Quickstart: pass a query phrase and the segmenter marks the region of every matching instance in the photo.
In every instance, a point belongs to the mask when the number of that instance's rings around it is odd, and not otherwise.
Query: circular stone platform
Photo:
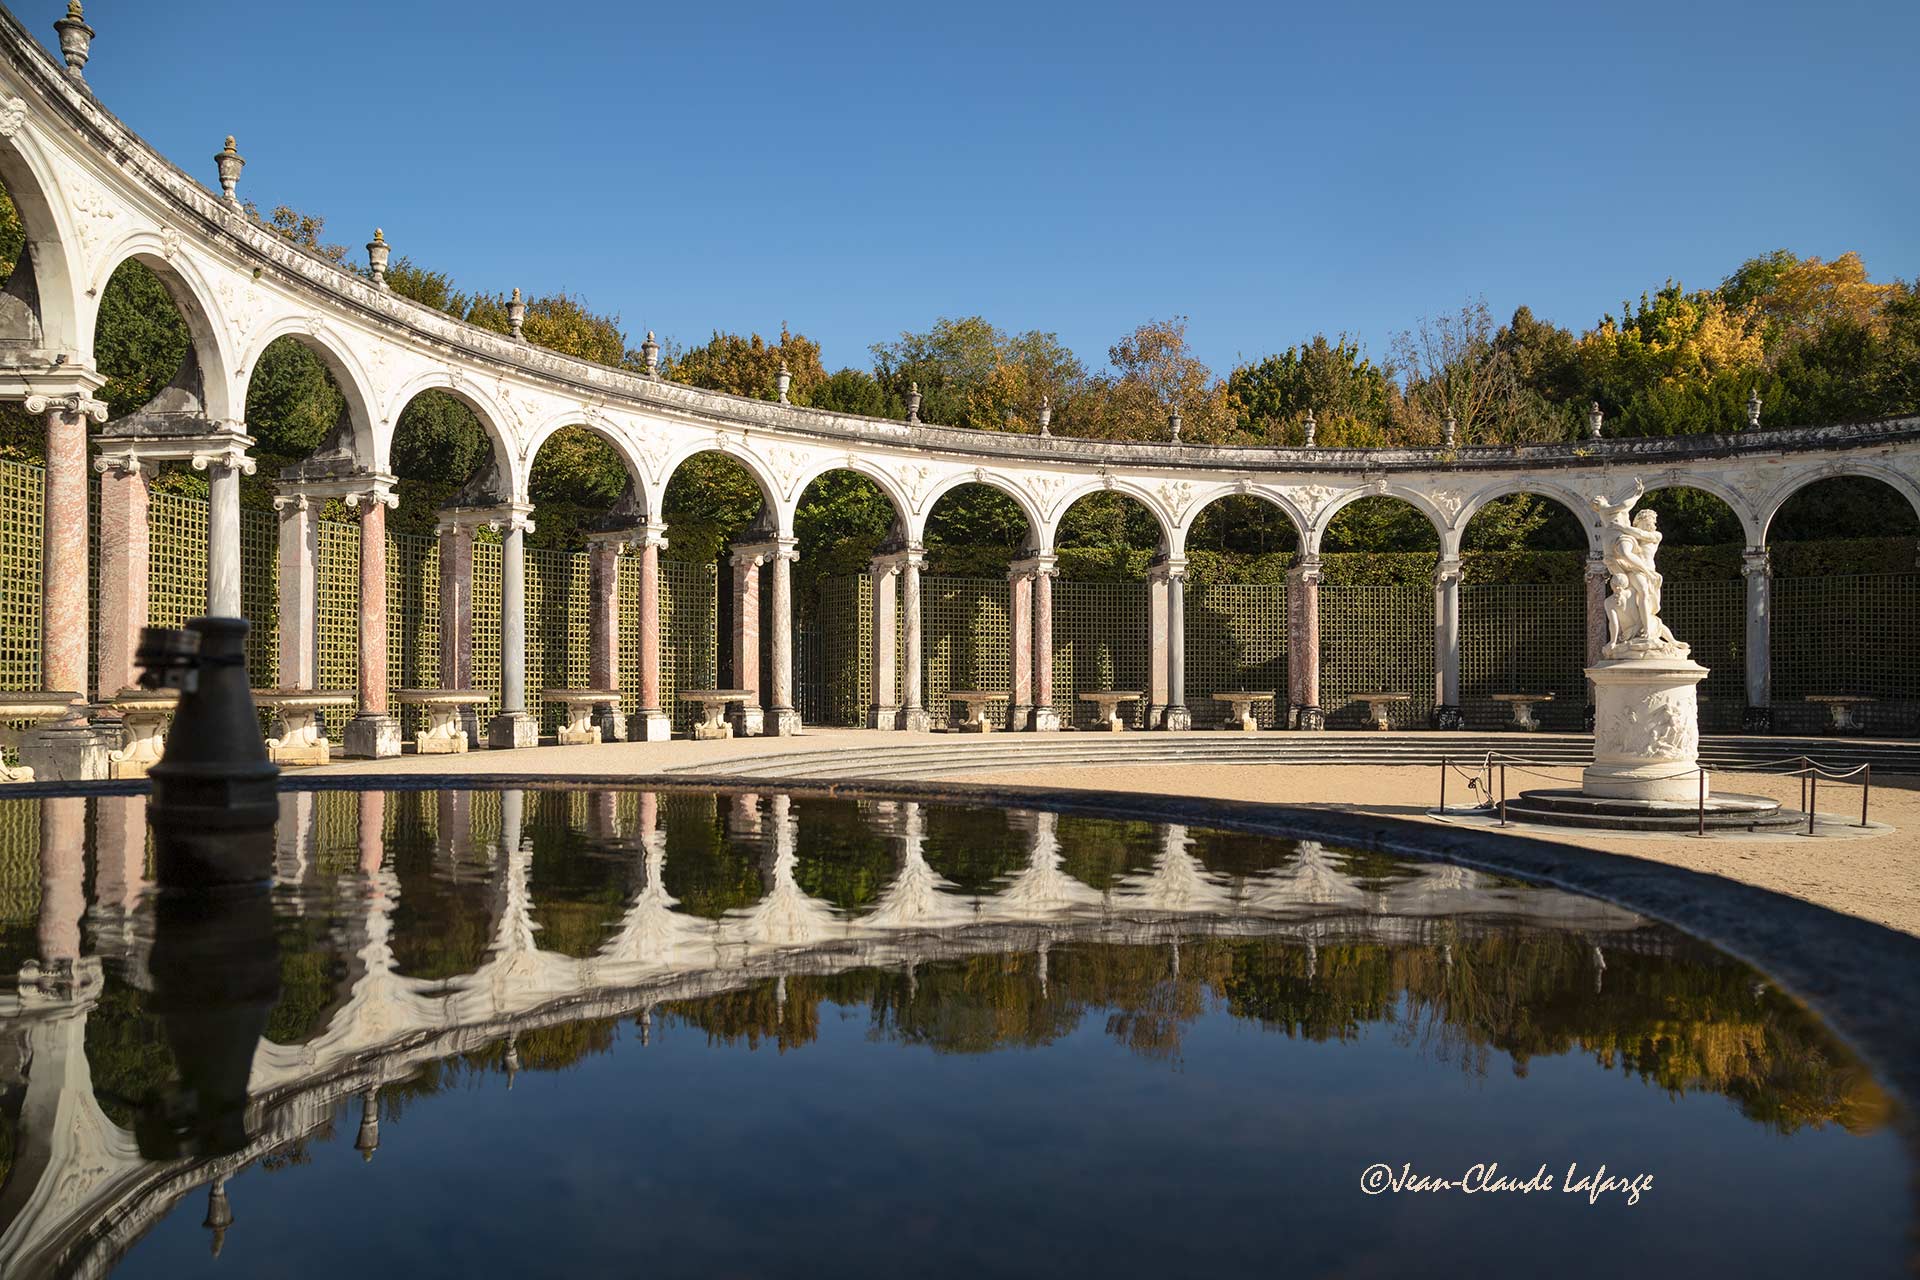
[[[1652,801],[1590,796],[1577,789],[1547,789],[1522,792],[1517,799],[1507,801],[1508,820],[1581,828],[1666,832],[1692,832],[1700,829],[1700,809],[1697,801]],[[1806,813],[1783,808],[1779,802],[1763,796],[1728,793],[1711,793],[1705,803],[1705,826],[1708,831],[1763,831],[1805,828]]]

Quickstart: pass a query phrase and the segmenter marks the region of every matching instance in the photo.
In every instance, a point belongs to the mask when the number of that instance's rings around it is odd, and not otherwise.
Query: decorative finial
[[[1050,425],[1052,414],[1052,410],[1049,396],[1043,395],[1042,403],[1038,414],[1039,434],[1043,437],[1050,437]]]
[[[1444,425],[1444,447],[1449,450],[1455,448],[1457,425],[1454,413],[1449,409]]]
[[[53,24],[57,32],[63,57],[69,74],[76,79],[83,79],[83,70],[90,56],[90,42],[95,32],[84,20],[80,0],[69,0],[66,16]]]
[[[1168,416],[1168,423],[1172,442],[1177,443],[1181,442],[1181,433],[1183,422],[1182,416],[1177,406],[1170,408]]]
[[[1310,406],[1304,424],[1306,448],[1314,448],[1316,443],[1317,422],[1313,410]]]
[[[917,381],[910,383],[910,388],[907,400],[907,422],[911,424],[918,424],[920,420],[919,415],[922,397],[917,385]]]
[[[789,391],[792,380],[792,376],[783,359],[776,378],[778,404],[790,404]]]
[[[653,331],[649,330],[642,345],[642,350],[646,376],[655,379],[659,377],[658,363],[659,345],[656,341]]]
[[[373,281],[378,288],[387,288],[386,273],[390,255],[390,246],[385,242],[382,229],[377,227],[373,240],[367,244],[370,268]]]
[[[1751,391],[1747,402],[1748,424],[1750,428],[1758,428],[1760,424],[1760,419],[1763,403],[1756,386]]]
[[[517,341],[524,341],[523,331],[526,309],[520,289],[515,287],[507,308],[511,337]]]
[[[237,209],[241,206],[236,194],[237,183],[246,161],[237,153],[234,136],[228,134],[222,151],[216,154],[215,159],[224,200],[230,206]]]
[[[354,1144],[365,1162],[371,1161],[379,1143],[378,1091],[376,1086],[370,1086],[362,1093],[362,1112],[358,1133]]]
[[[1597,440],[1601,438],[1604,415],[1599,403],[1596,399],[1591,403],[1588,416],[1589,432],[1590,439]]]

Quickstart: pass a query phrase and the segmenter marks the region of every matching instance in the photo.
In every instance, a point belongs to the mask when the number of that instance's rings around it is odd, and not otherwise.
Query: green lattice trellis
[[[1488,584],[1467,582],[1460,586],[1460,695],[1462,712],[1470,729],[1493,729],[1512,724],[1512,707],[1492,699],[1498,693],[1552,694],[1553,701],[1535,706],[1535,715],[1545,727],[1576,731],[1583,727],[1587,695],[1584,673],[1586,650],[1586,597],[1584,583]]]
[[[1148,588],[1145,582],[1081,582],[1056,579],[1052,585],[1054,666],[1052,704],[1064,724],[1089,726],[1098,714],[1096,706],[1079,701],[1079,693],[1107,689],[1139,690],[1143,698],[1118,710],[1136,728],[1144,726],[1148,689]]]
[[[1287,589],[1284,584],[1213,583],[1201,588],[1188,587],[1185,600],[1185,696],[1196,726],[1211,727],[1223,721],[1227,710],[1211,698],[1215,692],[1244,689],[1274,692],[1274,703],[1254,705],[1255,716],[1262,727],[1274,727],[1284,715],[1289,702]]]
[[[0,677],[10,689],[36,689],[40,687],[40,631],[42,584],[42,528],[43,470],[17,462],[0,461],[0,565],[5,571],[0,573]]]
[[[1663,585],[1661,615],[1676,637],[1690,646],[1692,659],[1711,669],[1708,677],[1698,688],[1700,727],[1707,732],[1731,732],[1741,729],[1746,701],[1744,666],[1745,650],[1745,584],[1739,580],[1701,581],[1669,580]]]
[[[1857,711],[1870,732],[1911,734],[1920,729],[1920,575],[1863,575],[1775,580],[1772,589],[1771,667],[1775,728],[1797,732],[1818,732],[1829,722],[1826,708],[1804,701],[1811,694],[1869,695],[1878,701]]]
[[[1321,659],[1320,696],[1328,727],[1361,728],[1368,722],[1367,705],[1353,701],[1360,692],[1406,692],[1410,701],[1389,705],[1389,721],[1397,727],[1425,726],[1434,703],[1434,605],[1432,589],[1397,586],[1322,585],[1319,592]]]

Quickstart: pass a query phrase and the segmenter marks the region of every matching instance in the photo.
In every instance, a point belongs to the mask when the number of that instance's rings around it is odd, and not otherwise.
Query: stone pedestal
[[[671,738],[671,717],[663,710],[643,710],[633,713],[628,720],[628,737],[634,741],[665,741]]]
[[[635,741],[665,741],[671,737],[671,717],[663,704],[661,670],[662,629],[659,560],[662,549],[668,546],[664,524],[650,523],[641,530],[636,542],[640,567],[640,707],[629,717],[629,738]]]
[[[32,770],[32,779],[43,782],[104,780],[111,776],[111,755],[121,744],[120,734],[83,721],[78,724],[63,722],[36,727],[21,733],[17,750],[21,764]]]
[[[488,745],[490,749],[512,749],[536,747],[539,740],[539,724],[535,717],[523,711],[503,711],[495,716],[490,723],[488,733]]]
[[[400,724],[391,714],[362,711],[349,720],[343,731],[343,749],[346,756],[358,758],[386,758],[400,755],[402,739]]]
[[[1588,797],[1673,803],[1697,800],[1702,783],[1697,767],[1699,737],[1696,689],[1709,670],[1685,656],[1648,656],[1603,662],[1585,670],[1595,692],[1594,764],[1584,771],[1582,791]]]

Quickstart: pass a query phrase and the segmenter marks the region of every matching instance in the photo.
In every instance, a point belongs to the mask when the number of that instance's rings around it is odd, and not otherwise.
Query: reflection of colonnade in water
[[[527,793],[285,794],[274,871],[283,909],[317,911],[315,888],[329,889],[346,988],[319,1030],[296,1045],[261,1040],[250,1071],[249,1145],[232,1156],[150,1163],[96,1100],[84,1034],[104,984],[103,959],[130,985],[151,990],[143,797],[42,801],[38,953],[13,993],[0,995],[0,1087],[23,1085],[15,1159],[0,1198],[0,1274],[101,1274],[148,1227],[195,1187],[209,1187],[209,1223],[218,1233],[231,1218],[225,1181],[252,1161],[332,1125],[349,1101],[359,1101],[357,1145],[368,1155],[379,1144],[378,1091],[434,1062],[570,1022],[641,1015],[663,1002],[697,1000],[767,979],[919,965],[986,954],[1037,951],[1044,985],[1047,949],[1070,941],[1176,946],[1181,936],[1280,937],[1312,947],[1345,941],[1438,946],[1494,919],[1580,930],[1619,948],[1646,946],[1639,916],[1559,891],[1513,886],[1456,866],[1408,865],[1397,879],[1342,867],[1339,854],[1306,841],[1273,870],[1231,876],[1206,870],[1185,827],[1163,827],[1149,865],[1098,890],[1068,872],[1056,814],[1025,812],[1006,817],[1025,848],[1019,866],[983,892],[964,892],[928,862],[929,811],[913,801],[861,805],[867,830],[890,845],[896,872],[864,912],[843,911],[802,889],[799,812],[810,802],[782,796],[672,797],[667,802],[707,805],[733,841],[758,849],[765,890],[757,901],[708,919],[685,913],[668,890],[669,830],[656,793],[532,793],[542,804],[565,805],[568,824],[637,862],[638,886],[594,953],[578,958],[542,948]],[[491,871],[493,897],[487,954],[478,967],[450,979],[407,977],[396,962],[394,917],[405,896],[386,833],[432,810],[434,874],[455,879]],[[91,907],[84,892],[86,804],[95,805],[95,872]],[[83,914],[96,952],[82,954]]]

